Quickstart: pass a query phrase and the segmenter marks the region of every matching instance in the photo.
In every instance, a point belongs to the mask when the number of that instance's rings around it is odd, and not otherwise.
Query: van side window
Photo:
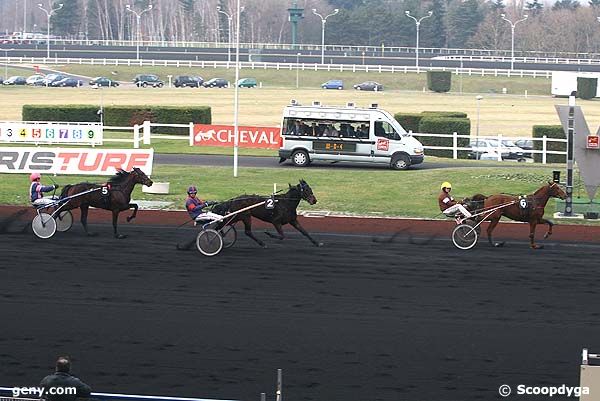
[[[395,131],[394,129],[389,123],[381,121],[376,121],[375,124],[375,135],[379,137],[384,137],[388,139],[396,139]]]

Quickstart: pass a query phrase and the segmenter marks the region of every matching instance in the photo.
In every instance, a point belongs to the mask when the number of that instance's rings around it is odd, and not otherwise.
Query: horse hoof
[[[494,247],[503,247],[505,244],[504,240],[503,242],[498,242],[494,243]]]
[[[316,243],[315,246],[319,247],[323,247],[324,245],[324,243],[322,242],[318,242],[320,243]]]
[[[544,247],[543,245],[539,245],[535,244],[537,245],[532,245],[531,248],[534,249],[543,249]]]
[[[119,234],[115,235],[115,238],[118,239],[123,239],[127,238],[127,235]]]
[[[551,234],[550,233],[546,233],[543,238],[545,239],[549,238]]]
[[[134,217],[130,216],[126,218],[126,220],[128,223],[131,222],[132,219],[133,221]]]

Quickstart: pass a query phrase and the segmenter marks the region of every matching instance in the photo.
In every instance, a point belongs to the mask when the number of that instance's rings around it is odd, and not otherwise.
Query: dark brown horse
[[[473,197],[472,201],[483,200],[483,204],[484,210],[491,210],[502,205],[507,205],[496,210],[487,216],[486,220],[490,221],[487,231],[488,239],[490,245],[502,247],[503,243],[493,243],[492,233],[499,222],[502,216],[504,216],[516,221],[528,222],[530,227],[530,245],[532,249],[538,249],[544,247],[535,243],[534,238],[537,224],[548,224],[548,230],[544,236],[545,239],[552,235],[553,222],[543,218],[545,206],[551,197],[556,197],[562,199],[566,199],[566,194],[557,183],[551,182],[540,188],[533,194],[522,197],[510,195],[502,194],[493,195],[486,197],[479,194]]]
[[[274,198],[257,195],[243,195],[217,205],[213,208],[213,212],[223,215],[236,211],[261,202],[270,202],[274,200],[272,209],[267,208],[265,204],[240,213],[234,216],[229,220],[225,221],[224,224],[234,224],[238,221],[242,221],[244,225],[246,235],[251,238],[261,246],[265,247],[264,242],[255,237],[252,231],[252,216],[266,222],[272,223],[278,234],[265,233],[271,237],[282,240],[285,238],[282,228],[283,225],[290,224],[300,232],[316,246],[322,246],[322,244],[314,240],[299,223],[297,219],[297,208],[301,200],[306,200],[309,204],[314,205],[317,201],[310,186],[303,180],[300,180],[298,185],[294,186],[290,185],[288,191],[283,194],[274,196]]]
[[[118,217],[120,212],[133,208],[133,214],[127,217],[127,221],[129,222],[136,217],[139,205],[131,203],[131,194],[136,184],[142,184],[150,187],[154,182],[141,170],[134,167],[132,171],[128,172],[121,170],[104,185],[85,182],[71,185],[66,185],[61,192],[61,198],[76,195],[83,192],[96,189],[96,191],[70,199],[62,209],[65,210],[80,208],[81,212],[81,222],[87,234],[91,236],[95,234],[88,232],[87,223],[88,210],[90,206],[112,211],[112,220],[114,232],[114,236],[119,239],[127,237],[118,233],[117,228]]]

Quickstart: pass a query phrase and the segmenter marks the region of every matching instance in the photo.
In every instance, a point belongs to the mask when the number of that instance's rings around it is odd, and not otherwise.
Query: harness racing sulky
[[[545,206],[551,197],[566,199],[566,194],[556,182],[549,182],[530,195],[522,196],[499,194],[488,196],[478,194],[469,199],[464,199],[464,203],[473,213],[471,217],[462,217],[457,220],[457,224],[452,233],[452,241],[457,248],[465,250],[473,248],[477,243],[481,230],[481,225],[484,221],[488,221],[487,234],[489,244],[496,247],[504,246],[504,242],[494,243],[492,234],[502,216],[517,221],[529,223],[530,231],[529,236],[531,249],[539,249],[544,247],[535,243],[535,232],[537,224],[548,224],[548,230],[544,236],[544,240],[552,235],[553,222],[543,218]]]
[[[118,217],[121,211],[133,209],[133,214],[127,217],[127,223],[136,217],[139,205],[131,202],[131,194],[136,184],[151,186],[154,182],[140,169],[135,167],[129,172],[120,169],[106,184],[98,184],[85,182],[71,185],[66,185],[58,198],[47,204],[36,206],[36,215],[31,224],[33,231],[39,238],[46,239],[52,237],[55,233],[68,231],[72,227],[73,219],[71,209],[81,208],[81,222],[87,235],[91,236],[95,234],[88,232],[87,221],[89,206],[112,211],[113,235],[119,240],[127,237],[117,232]]]
[[[281,226],[290,224],[306,237],[316,246],[322,246],[323,244],[314,240],[298,221],[297,208],[301,200],[305,200],[313,206],[317,201],[310,186],[304,180],[300,180],[296,186],[289,185],[288,191],[282,194],[273,194],[269,196],[255,195],[242,195],[226,201],[214,204],[212,208],[212,213],[223,217],[206,216],[200,215],[195,219],[194,223],[201,228],[194,241],[181,245],[177,244],[177,249],[189,249],[195,241],[197,249],[205,256],[214,256],[220,253],[222,249],[230,248],[236,241],[238,235],[234,225],[239,221],[243,221],[245,234],[262,247],[266,247],[265,243],[256,237],[252,231],[252,217],[272,224],[278,233],[265,232],[269,237],[281,240],[286,239]]]

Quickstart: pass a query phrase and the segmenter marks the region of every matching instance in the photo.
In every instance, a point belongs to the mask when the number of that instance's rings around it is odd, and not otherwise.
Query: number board
[[[356,152],[356,143],[351,142],[323,141],[313,141],[313,150],[318,151],[332,152],[336,152],[351,153]]]
[[[78,124],[70,123],[34,123],[12,122],[0,122],[0,142],[41,143],[77,144],[100,145],[103,143],[103,132],[101,123],[82,123]]]

